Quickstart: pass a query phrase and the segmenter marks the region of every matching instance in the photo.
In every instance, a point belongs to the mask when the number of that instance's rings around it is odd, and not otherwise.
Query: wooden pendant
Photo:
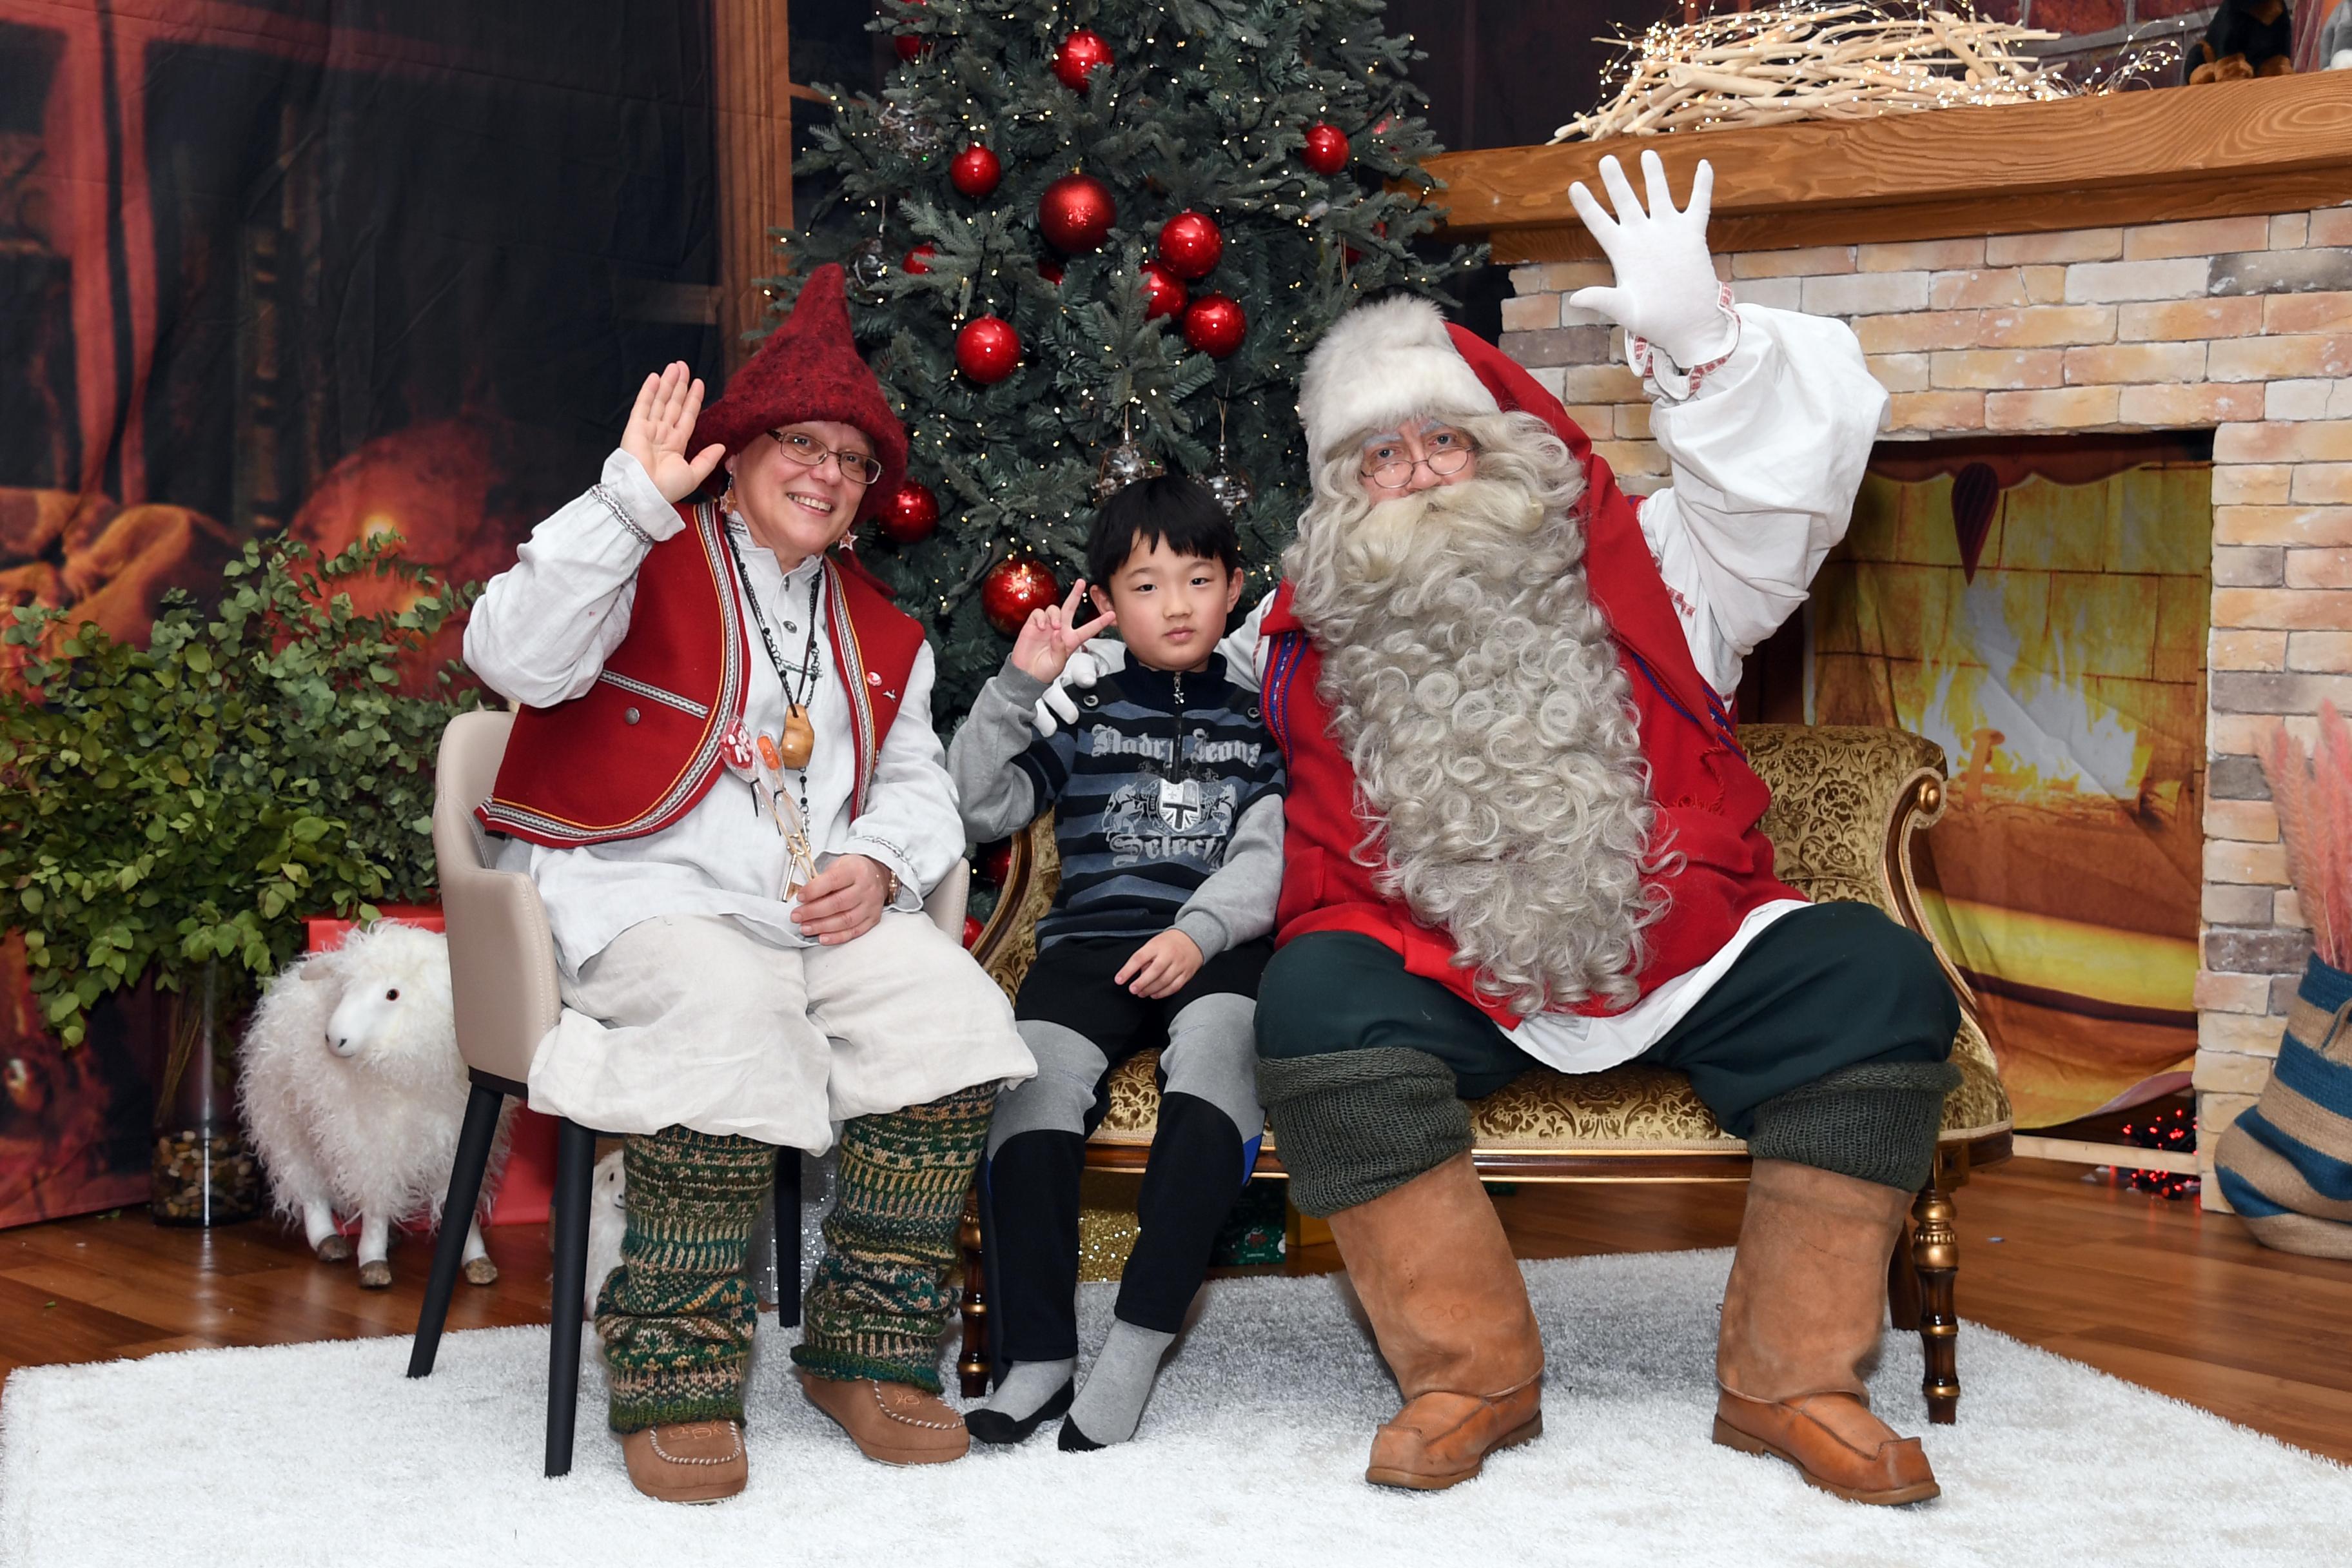
[[[814,747],[814,730],[803,707],[795,703],[790,705],[782,728],[780,748],[781,758],[784,767],[795,770],[804,769],[810,761]]]

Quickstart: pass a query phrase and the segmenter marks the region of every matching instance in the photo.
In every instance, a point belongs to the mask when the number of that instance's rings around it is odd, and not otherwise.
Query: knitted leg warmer
[[[1909,1192],[1924,1186],[1932,1169],[1944,1099],[1962,1082],[1958,1068],[1948,1062],[1863,1063],[1834,1071],[1814,1083],[1787,1091],[1758,1105],[1748,1143],[1754,1158],[1782,1160]]]
[[[1377,1047],[1296,1058],[1261,1058],[1257,1086],[1291,1183],[1291,1201],[1302,1213],[1321,1217],[1370,1202],[1472,1147],[1468,1109],[1457,1096],[1454,1072],[1437,1056],[1404,1047]]]
[[[992,1081],[903,1110],[853,1119],[842,1129],[837,1202],[823,1226],[827,1249],[803,1297],[803,1341],[791,1352],[795,1363],[818,1375],[841,1380],[873,1378],[940,1393],[939,1350],[957,1298],[945,1281],[957,1258],[957,1232],[984,1142],[997,1087]]]
[[[749,1138],[708,1135],[675,1125],[655,1134],[628,1137],[625,1145],[626,1221],[620,1268],[610,1276],[600,1293],[595,1320],[610,1374],[610,1427],[624,1434],[656,1426],[743,1417],[742,1392],[757,1308],[743,1268],[749,1238],[771,1184],[777,1150]]]

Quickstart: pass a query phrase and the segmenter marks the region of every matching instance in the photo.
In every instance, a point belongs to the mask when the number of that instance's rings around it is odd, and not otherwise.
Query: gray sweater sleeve
[[[1013,763],[1035,739],[1031,710],[1047,687],[1008,662],[983,688],[948,750],[947,765],[955,786],[964,829],[973,842],[985,843],[1005,837],[1034,820],[1039,809],[1034,782]]]
[[[1248,808],[1236,826],[1223,865],[1199,887],[1179,913],[1173,927],[1193,939],[1206,960],[1236,944],[1265,935],[1272,931],[1283,874],[1284,815],[1281,796],[1268,794]]]

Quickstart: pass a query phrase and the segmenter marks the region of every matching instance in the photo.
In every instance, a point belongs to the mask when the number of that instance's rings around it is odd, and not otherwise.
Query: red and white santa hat
[[[1364,436],[1394,430],[1408,420],[1523,412],[1542,419],[1567,445],[1579,463],[1590,454],[1591,440],[1568,415],[1560,401],[1498,348],[1461,326],[1447,324],[1434,302],[1402,295],[1357,306],[1332,325],[1310,354],[1301,379],[1298,411],[1313,463]]]
[[[1331,326],[1310,354],[1301,378],[1297,408],[1313,462],[1325,459],[1339,447],[1364,435],[1395,430],[1407,418],[1498,413],[1501,405],[1459,350],[1437,306],[1426,299],[1400,296],[1356,306]]]

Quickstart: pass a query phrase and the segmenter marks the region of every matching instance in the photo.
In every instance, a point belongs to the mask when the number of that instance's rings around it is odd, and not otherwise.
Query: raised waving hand
[[[674,503],[695,492],[725,456],[724,446],[713,444],[689,458],[686,454],[706,395],[702,380],[691,376],[684,362],[674,362],[659,373],[649,374],[640,388],[621,440],[621,448],[638,461],[665,500]]]
[[[1686,206],[1675,208],[1658,153],[1644,150],[1641,159],[1649,197],[1645,210],[1614,155],[1602,158],[1599,172],[1615,210],[1613,218],[1580,181],[1571,186],[1569,199],[1612,266],[1615,286],[1581,288],[1570,297],[1569,305],[1597,311],[1661,349],[1681,368],[1702,364],[1728,350],[1737,334],[1737,321],[1720,305],[1720,287],[1706,240],[1714,177],[1710,163],[1699,161]]]

